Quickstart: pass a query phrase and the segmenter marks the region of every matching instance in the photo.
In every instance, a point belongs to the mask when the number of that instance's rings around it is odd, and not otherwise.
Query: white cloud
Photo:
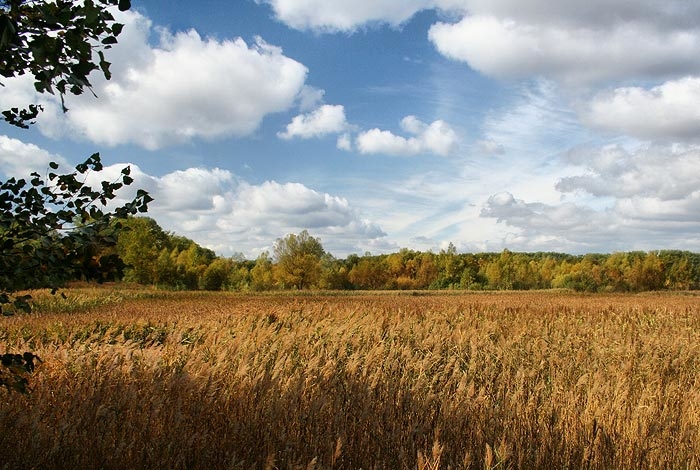
[[[308,85],[305,85],[300,91],[298,96],[299,106],[300,111],[305,112],[311,111],[321,105],[325,94],[325,90],[316,88]]]
[[[629,87],[619,88],[610,93],[596,96],[584,116],[589,124],[603,129],[622,133],[644,139],[665,139],[696,140],[700,139],[700,77],[686,77],[676,80],[668,81],[658,86],[648,89],[637,87]]]
[[[240,252],[251,258],[257,257],[261,250],[270,249],[277,238],[306,229],[323,240],[324,248],[333,254],[344,255],[353,252],[362,252],[377,239],[386,236],[379,225],[362,217],[345,198],[315,191],[299,183],[281,183],[274,181],[252,184],[223,169],[191,168],[157,177],[145,174],[137,167],[131,169],[135,180],[133,185],[147,190],[155,200],[151,203],[148,215],[154,218],[165,229],[187,237],[224,255]],[[125,165],[115,165],[110,171],[119,171]]]
[[[546,203],[525,201],[507,191],[491,195],[482,208],[481,216],[495,219],[511,229],[508,239],[511,249],[532,250],[555,250],[581,252],[668,248],[698,250],[700,245],[697,235],[700,225],[700,146],[654,145],[641,147],[631,151],[616,145],[598,149],[580,148],[565,155],[564,162],[584,170],[582,174],[562,178],[555,188],[565,197],[575,197],[577,202]]]
[[[109,145],[132,143],[151,149],[188,141],[194,138],[214,138],[249,135],[256,130],[266,115],[291,109],[303,88],[307,73],[305,66],[285,56],[280,48],[268,44],[259,38],[250,46],[242,38],[222,40],[202,37],[194,30],[174,33],[161,29],[158,47],[148,45],[148,37],[152,32],[151,23],[140,14],[132,12],[122,18],[126,25],[119,42],[107,57],[115,63],[113,79],[108,82],[96,76],[94,83],[99,100],[89,95],[68,98],[69,113],[62,117],[55,106],[43,115],[39,121],[40,130],[54,137],[79,135],[93,142]]]
[[[609,78],[620,78],[630,74],[656,77],[699,71],[700,67],[696,59],[700,51],[700,5],[686,0],[591,0],[584,2],[577,0],[412,0],[362,0],[351,2],[340,0],[257,0],[271,6],[277,18],[292,28],[331,32],[352,32],[363,26],[376,24],[401,25],[421,10],[437,9],[461,16],[462,20],[455,23],[438,22],[430,29],[430,37],[439,51],[451,58],[467,62],[476,69],[493,76],[510,78],[536,75],[578,83],[583,83]]]
[[[661,201],[655,198],[630,198],[618,200],[611,208],[597,210],[585,205],[568,203],[554,204],[531,203],[515,198],[511,193],[500,193],[489,198],[481,213],[481,217],[494,218],[512,230],[504,233],[503,244],[513,250],[526,251],[546,250],[579,253],[665,249],[699,250],[700,246],[697,233],[700,228],[700,192],[695,192],[685,201]]]
[[[423,0],[358,0],[351,2],[343,0],[261,0],[271,5],[277,18],[289,26],[296,29],[313,29],[331,32],[340,31],[350,32],[365,24],[372,23],[387,23],[396,26],[411,18],[415,13],[423,9],[431,7],[434,2]]]
[[[348,126],[346,119],[344,108],[342,105],[323,105],[309,113],[295,116],[287,126],[285,132],[278,133],[278,136],[283,139],[291,139],[295,137],[306,139],[320,137],[329,134],[337,134],[343,132]]]
[[[280,183],[272,180],[253,185],[225,169],[190,168],[155,176],[144,173],[138,165],[126,163],[117,163],[105,166],[102,171],[88,173],[86,183],[97,188],[101,181],[116,181],[125,167],[130,165],[133,184],[119,191],[117,199],[110,202],[110,208],[129,201],[135,196],[137,189],[144,189],[154,198],[146,215],[155,219],[164,229],[189,238],[226,256],[240,251],[253,260],[263,250],[269,250],[277,238],[306,229],[321,238],[326,250],[341,257],[351,253],[362,253],[382,242],[386,234],[378,224],[366,218],[344,198],[316,191],[300,183]],[[0,171],[8,176],[27,177],[33,170],[44,176],[50,161],[59,162],[61,173],[71,172],[72,168],[62,157],[53,155],[37,146],[0,135]]]
[[[337,144],[336,145],[338,149],[346,151],[352,151],[353,146],[352,145],[352,141],[350,135],[347,133],[340,135],[337,140]]]
[[[631,76],[663,77],[673,73],[691,73],[700,70],[700,64],[696,59],[700,53],[700,31],[682,28],[663,30],[649,23],[623,21],[610,25],[591,24],[573,25],[568,23],[568,17],[549,18],[547,22],[538,23],[488,14],[467,16],[457,23],[437,23],[430,28],[429,37],[439,51],[449,58],[466,62],[473,68],[487,75],[502,78],[521,78],[541,76],[572,84],[588,83],[608,79],[619,79]]]
[[[606,251],[621,249],[627,250],[641,248],[631,246],[612,213],[604,211],[597,212],[589,207],[568,203],[558,205],[538,203],[530,203],[517,198],[508,192],[493,194],[483,206],[480,217],[493,218],[511,229],[502,232],[501,246],[518,251],[554,251],[574,253]]]
[[[574,26],[597,24],[606,26],[620,22],[655,22],[670,28],[695,24],[700,17],[700,5],[686,0],[666,0],[662,2],[654,0],[588,0],[584,2],[577,0],[559,0],[555,2],[548,0],[461,0],[460,4],[473,15],[492,15],[512,18],[529,23],[557,22]]]
[[[454,13],[506,17],[529,23],[556,22],[575,26],[595,24],[606,25],[614,24],[622,19],[626,21],[655,22],[670,27],[695,25],[700,19],[700,5],[686,0],[668,0],[661,2],[654,0],[589,0],[585,2],[578,0],[559,0],[555,2],[548,0],[361,0],[350,3],[345,0],[256,0],[270,5],[279,20],[296,29],[312,29],[330,32],[344,31],[351,32],[364,25],[378,23],[396,26],[406,21],[421,10],[436,9]]]
[[[573,230],[582,230],[589,222],[592,211],[588,209],[568,203],[557,206],[538,203],[527,203],[523,200],[517,199],[509,192],[502,192],[490,196],[482,212],[483,217],[496,217],[499,221],[503,221],[510,225],[524,227],[546,231],[550,233],[569,233]]]
[[[613,197],[618,199],[631,198],[654,198],[660,201],[684,200],[690,197],[700,186],[700,146],[658,145],[645,146],[630,152],[617,144],[597,149],[579,149],[568,154],[566,158],[569,163],[585,168],[584,174],[562,178],[556,187],[559,191],[568,193],[578,191],[583,191],[598,197]]]
[[[401,122],[401,128],[406,132],[413,135],[413,137],[406,137],[398,136],[389,131],[376,128],[362,132],[356,137],[356,146],[359,151],[364,154],[382,153],[392,155],[406,156],[424,153],[430,153],[442,156],[450,155],[455,151],[458,145],[458,137],[456,133],[448,124],[441,120],[437,120],[430,124],[423,123],[414,116],[407,116]]]
[[[63,157],[51,154],[45,150],[33,144],[29,144],[16,139],[0,135],[0,171],[9,177],[24,178],[28,178],[31,172],[36,172],[42,175],[46,174],[50,162],[57,162],[66,173],[71,172],[73,168],[69,166],[67,162]]]

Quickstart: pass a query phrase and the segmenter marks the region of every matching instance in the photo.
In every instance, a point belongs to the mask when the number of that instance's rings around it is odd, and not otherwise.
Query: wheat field
[[[0,347],[10,352],[33,351],[44,361],[31,377],[32,394],[22,395],[0,390],[0,468],[297,469],[648,469],[700,469],[700,297],[688,294],[584,295],[554,292],[453,294],[449,293],[266,295],[141,292],[127,295],[118,291],[78,289],[63,299],[37,299],[36,313],[0,319]]]

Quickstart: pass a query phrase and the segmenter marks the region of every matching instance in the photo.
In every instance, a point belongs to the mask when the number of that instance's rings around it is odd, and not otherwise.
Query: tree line
[[[562,288],[585,292],[634,292],[656,290],[691,290],[700,288],[700,254],[677,250],[619,252],[610,254],[574,255],[550,252],[521,253],[504,250],[499,253],[458,253],[453,244],[437,253],[416,251],[405,248],[395,253],[378,255],[351,255],[344,259],[337,259],[325,251],[320,240],[304,231],[277,239],[272,252],[263,252],[254,260],[247,260],[243,256],[221,257],[191,240],[163,231],[154,220],[146,217],[132,217],[122,223],[116,245],[107,249],[101,256],[118,257],[122,268],[114,272],[113,279],[174,289],[254,291],[314,289],[355,290],[460,289],[465,290],[524,290]]]

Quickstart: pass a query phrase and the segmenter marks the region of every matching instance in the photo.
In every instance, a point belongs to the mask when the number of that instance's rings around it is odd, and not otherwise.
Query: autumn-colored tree
[[[273,272],[273,264],[268,252],[264,250],[258,257],[255,262],[255,264],[250,273],[251,279],[251,288],[256,291],[263,291],[272,289],[274,285]]]
[[[297,234],[290,234],[283,238],[278,239],[274,247],[274,253],[277,264],[275,265],[274,276],[278,285],[283,288],[292,287],[298,289],[305,289],[316,285],[321,275],[321,260],[325,253],[320,240],[312,236],[305,230]]]
[[[230,272],[232,271],[232,264],[231,260],[221,258],[217,258],[210,263],[205,269],[202,275],[201,286],[203,290],[217,291],[222,289],[228,281]]]
[[[371,258],[364,258],[354,265],[348,274],[349,281],[358,289],[368,289],[372,290],[381,288],[387,283],[387,272],[386,268],[376,256]]]

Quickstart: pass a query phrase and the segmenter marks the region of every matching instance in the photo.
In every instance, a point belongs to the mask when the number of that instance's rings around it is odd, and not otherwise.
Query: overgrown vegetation
[[[32,378],[33,393],[10,405],[0,392],[0,461],[8,468],[333,468],[337,469],[624,468],[696,468],[700,467],[699,400],[700,301],[693,294],[577,295],[558,292],[403,295],[247,295],[218,293],[160,292],[157,299],[139,296],[73,313],[44,312],[1,319],[0,342],[11,348],[35,350],[44,362]]]

